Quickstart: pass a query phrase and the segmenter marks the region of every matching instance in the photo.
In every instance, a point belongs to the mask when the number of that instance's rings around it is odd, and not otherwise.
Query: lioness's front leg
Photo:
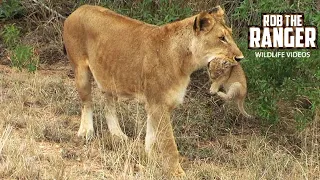
[[[173,131],[170,119],[170,108],[166,106],[162,105],[153,105],[147,107],[148,118],[147,123],[146,144],[146,152],[149,156],[151,154],[152,148],[155,144],[157,146],[160,152],[160,158],[162,161],[163,167],[173,175],[176,176],[184,176],[185,174],[179,162],[179,154],[176,143],[174,138]]]
[[[105,114],[108,127],[109,130],[112,136],[115,136],[121,139],[122,140],[126,140],[128,139],[127,135],[125,135],[121,129],[120,124],[119,126],[119,121],[116,114],[116,107],[115,100],[111,97],[107,95],[106,96],[106,101],[105,108],[106,114]]]

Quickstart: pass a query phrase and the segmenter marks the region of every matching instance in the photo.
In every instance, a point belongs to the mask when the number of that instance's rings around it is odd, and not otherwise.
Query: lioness
[[[92,109],[91,84],[90,79],[91,73],[99,88],[105,93],[107,101],[106,106],[106,116],[107,124],[111,134],[127,140],[127,137],[120,128],[115,109],[114,100],[120,96],[135,97],[145,102],[145,107],[147,114],[147,122],[145,142],[145,150],[149,154],[155,142],[161,151],[160,155],[167,166],[166,170],[174,175],[185,175],[179,163],[179,155],[173,134],[170,118],[170,114],[175,107],[183,101],[191,73],[218,57],[241,60],[244,56],[233,40],[230,29],[224,23],[223,18],[224,12],[219,6],[208,12],[204,12],[186,19],[161,26],[152,25],[120,15],[106,8],[95,6],[84,5],[72,13],[64,22],[63,38],[68,58],[74,68],[76,85],[82,104],[81,124],[78,132],[78,136],[92,137],[94,133]]]
[[[247,86],[245,74],[240,64],[241,63],[236,62],[232,60],[224,59],[216,59],[218,60],[211,61],[208,66],[209,75],[212,82],[210,89],[211,94],[216,94],[226,101],[235,100],[241,113],[248,118],[252,117],[244,109],[244,102],[246,97],[247,91]],[[226,93],[219,90],[222,85]]]

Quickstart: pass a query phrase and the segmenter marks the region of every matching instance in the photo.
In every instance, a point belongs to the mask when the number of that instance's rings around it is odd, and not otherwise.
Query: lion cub
[[[214,94],[218,93],[216,94],[226,101],[235,100],[241,113],[248,118],[252,117],[244,109],[244,102],[247,92],[247,86],[245,74],[240,64],[233,60],[217,59],[210,62],[208,66],[209,75],[212,82],[210,89],[210,93]],[[218,90],[222,86],[226,93]]]

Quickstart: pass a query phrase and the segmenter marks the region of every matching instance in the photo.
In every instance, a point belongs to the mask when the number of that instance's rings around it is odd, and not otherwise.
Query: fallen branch
[[[63,19],[65,19],[67,18],[56,11],[50,8],[43,3],[37,0],[32,0],[33,2],[43,7],[52,13],[59,17]]]

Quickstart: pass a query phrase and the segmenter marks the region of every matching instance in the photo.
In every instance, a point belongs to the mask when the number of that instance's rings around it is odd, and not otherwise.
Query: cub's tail
[[[252,116],[247,113],[244,108],[244,102],[245,98],[240,98],[236,100],[237,102],[238,108],[241,113],[242,114],[246,117],[248,118],[252,118]]]

